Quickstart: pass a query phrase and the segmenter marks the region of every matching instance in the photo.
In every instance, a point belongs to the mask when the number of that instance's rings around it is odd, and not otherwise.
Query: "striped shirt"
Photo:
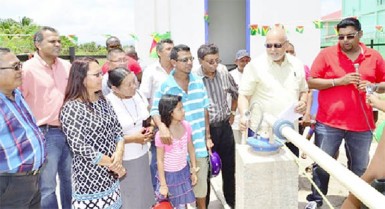
[[[205,136],[205,109],[208,107],[209,103],[206,90],[202,80],[195,75],[190,73],[189,77],[188,94],[179,86],[174,78],[174,69],[170,74],[167,79],[160,87],[155,94],[153,103],[150,114],[153,116],[155,115],[159,115],[158,107],[159,101],[163,94],[167,94],[178,95],[182,97],[182,101],[185,112],[185,120],[188,121],[192,128],[192,139],[194,146],[197,159],[198,158],[203,158],[208,156],[206,145]]]
[[[229,119],[231,112],[230,113],[231,108],[227,102],[227,97],[229,93],[233,99],[238,99],[238,87],[233,78],[229,73],[225,65],[218,65],[214,78],[212,79],[204,75],[202,68],[200,67],[195,70],[196,74],[201,77],[206,88],[210,102],[208,110],[210,118],[210,123],[221,122]]]
[[[182,121],[182,123],[185,129],[185,132],[183,136],[179,139],[172,139],[172,143],[171,145],[167,145],[162,143],[159,136],[159,132],[158,131],[155,137],[155,145],[158,147],[164,148],[164,170],[168,172],[174,172],[182,170],[187,165],[187,161],[186,159],[188,155],[188,143],[191,139],[191,131],[192,133],[191,127],[188,123],[187,121]]]
[[[45,161],[45,140],[44,136],[40,131],[30,110],[23,98],[20,91],[16,89],[14,92],[15,102],[9,99],[2,93],[0,93],[0,137],[1,135],[0,144],[0,173],[9,173],[26,172],[39,169]]]

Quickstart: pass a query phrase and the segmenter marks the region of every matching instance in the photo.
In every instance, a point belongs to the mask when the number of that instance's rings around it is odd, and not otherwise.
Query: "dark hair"
[[[182,101],[182,97],[180,96],[168,94],[164,94],[160,99],[158,107],[161,120],[168,128],[171,123],[172,119],[172,118],[171,114],[176,107],[178,103]]]
[[[348,17],[350,18],[346,18],[340,21],[337,25],[337,30],[338,32],[340,28],[345,28],[349,26],[353,26],[354,27],[356,31],[361,31],[361,25],[358,19],[353,17]]]
[[[84,84],[84,79],[86,78],[88,70],[89,70],[89,63],[94,62],[98,63],[99,64],[97,60],[93,58],[89,57],[83,57],[85,58],[76,59],[72,64],[69,75],[68,82],[65,93],[64,101],[63,104],[64,104],[68,101],[79,99],[88,104],[92,103],[91,102],[86,88]]]
[[[11,52],[9,48],[6,48],[0,47],[0,53],[10,53]]]
[[[170,59],[175,60],[179,59],[178,58],[178,52],[183,51],[190,52],[190,48],[186,45],[180,44],[181,45],[174,46],[171,51],[170,54]]]
[[[127,76],[128,75],[132,72],[127,69],[122,67],[118,67],[113,69],[108,72],[108,83],[107,83],[109,88],[113,87],[111,86],[119,87],[121,87],[120,86],[122,82]]]
[[[197,55],[199,59],[203,60],[206,55],[211,54],[218,54],[219,52],[219,51],[218,47],[214,44],[204,44],[200,46],[197,52]]]
[[[159,41],[156,45],[156,52],[159,52],[163,50],[164,46],[165,43],[172,44],[173,44],[173,40],[169,39],[163,39]]]
[[[108,45],[112,42],[119,42],[120,45],[120,41],[119,38],[118,38],[115,36],[110,36],[110,37],[106,39],[106,46],[108,49]]]
[[[42,27],[35,33],[33,37],[33,41],[35,46],[35,49],[38,50],[37,46],[36,48],[36,43],[41,43],[43,40],[44,39],[43,32],[48,30],[49,31],[54,32],[52,33],[57,33],[59,32],[55,29],[51,27],[47,26],[44,26]]]
[[[107,55],[107,59],[110,60],[111,60],[112,54],[124,53],[125,54],[124,50],[121,48],[114,48],[110,50],[109,50]]]

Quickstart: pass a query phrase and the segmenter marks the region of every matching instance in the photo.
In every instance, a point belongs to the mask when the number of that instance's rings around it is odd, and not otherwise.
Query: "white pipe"
[[[313,144],[306,140],[297,132],[290,127],[286,126],[281,129],[281,134],[287,138],[291,142],[304,152],[313,160],[338,181],[353,194],[367,206],[372,209],[383,209],[385,204],[385,196],[380,193],[371,186],[356,175],[338,162],[333,158]],[[264,120],[272,126],[275,122],[276,118],[270,115],[264,114]]]

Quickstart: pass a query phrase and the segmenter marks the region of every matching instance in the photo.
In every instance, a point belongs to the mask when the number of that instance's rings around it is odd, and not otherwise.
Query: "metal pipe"
[[[304,152],[313,160],[345,187],[367,206],[373,209],[380,209],[384,207],[385,203],[385,196],[380,193],[371,186],[345,167],[343,166],[333,158],[320,149],[316,146],[303,138],[300,134],[288,126],[283,126],[285,127],[280,128],[281,134],[287,138],[291,142]],[[264,114],[264,119],[269,125],[273,126],[277,120],[275,117],[268,114]]]

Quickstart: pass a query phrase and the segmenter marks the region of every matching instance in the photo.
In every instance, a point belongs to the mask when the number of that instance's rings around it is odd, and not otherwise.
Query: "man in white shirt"
[[[239,87],[242,76],[244,68],[250,61],[251,60],[249,54],[245,49],[240,49],[242,50],[237,51],[235,58],[235,63],[237,66],[237,68],[233,69],[230,73],[234,80]],[[240,115],[238,110],[234,111],[236,112],[232,111],[231,114],[235,114],[234,121],[232,124],[232,128],[235,142],[239,144],[241,143],[242,135],[241,131],[239,129],[239,125]],[[228,99],[228,103],[230,107],[231,105],[231,97],[229,94]]]
[[[152,105],[155,93],[164,81],[166,80],[173,68],[173,65],[171,64],[170,55],[171,51],[174,46],[173,40],[169,39],[163,39],[158,42],[156,48],[157,53],[159,58],[159,61],[149,65],[143,73],[142,80],[139,90],[149,101],[149,109],[151,109],[151,103]],[[157,169],[156,164],[156,148],[153,140],[151,143],[151,162],[150,166],[151,170],[152,182],[154,190],[156,186],[156,181],[155,177]]]

